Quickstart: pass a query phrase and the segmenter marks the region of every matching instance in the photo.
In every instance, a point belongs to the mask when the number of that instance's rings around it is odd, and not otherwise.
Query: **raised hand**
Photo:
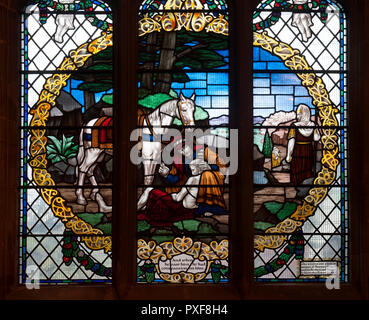
[[[165,178],[169,175],[170,169],[163,163],[162,163],[159,168],[159,174]]]

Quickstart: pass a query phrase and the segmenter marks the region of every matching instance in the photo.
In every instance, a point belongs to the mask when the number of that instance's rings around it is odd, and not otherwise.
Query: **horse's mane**
[[[172,111],[172,104],[175,102],[177,105],[178,99],[173,99],[165,102],[155,109],[150,115],[151,121],[155,121],[159,119],[160,119],[160,112],[167,113],[167,114]]]

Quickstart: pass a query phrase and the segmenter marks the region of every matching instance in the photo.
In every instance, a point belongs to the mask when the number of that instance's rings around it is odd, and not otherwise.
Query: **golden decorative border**
[[[161,30],[168,32],[181,30],[183,28],[187,31],[201,32],[202,31],[211,32],[228,36],[229,34],[229,25],[224,15],[221,15],[217,18],[211,15],[207,15],[201,12],[165,12],[162,14],[156,14],[152,17],[149,17],[149,14],[145,14],[143,18],[138,23],[138,34],[140,37],[153,32],[161,32]]]
[[[208,273],[212,263],[217,260],[227,260],[229,252],[228,247],[228,240],[225,239],[219,242],[213,241],[209,245],[200,241],[193,242],[192,238],[185,237],[181,238],[176,238],[171,242],[164,242],[158,245],[154,240],[147,242],[141,238],[137,242],[137,256],[142,260],[148,261],[149,260],[155,264],[156,270],[162,280],[173,283],[193,283],[198,282],[205,278]],[[169,274],[160,272],[159,263],[161,261],[171,260],[175,255],[186,254],[201,261],[207,261],[206,271],[201,273],[196,273],[196,274],[185,272]]]
[[[47,169],[46,146],[47,143],[46,130],[42,128],[38,128],[46,126],[50,113],[50,109],[55,105],[55,101],[60,94],[63,87],[65,87],[71,74],[64,74],[55,74],[47,79],[36,105],[32,108],[30,112],[33,116],[30,124],[31,132],[29,152],[30,160],[29,165],[31,166],[33,179],[38,186],[43,187],[41,190],[41,195],[45,202],[50,206],[55,217],[60,218],[66,228],[70,229],[77,235],[82,235],[81,239],[87,247],[93,250],[99,250],[103,249],[107,252],[111,251],[112,245],[112,240],[111,236],[104,236],[102,231],[91,226],[90,224],[75,216],[71,208],[67,206],[66,202],[54,188],[43,188],[46,187],[54,187],[56,185]],[[70,71],[77,70],[84,65],[87,59],[113,45],[112,38],[112,29],[107,32],[102,32],[101,36],[89,43],[85,43],[77,49],[70,52],[57,70],[60,71]]]
[[[211,32],[221,34],[228,36],[229,32],[229,25],[223,14],[217,18],[212,15],[207,15],[203,12],[198,12],[204,9],[203,4],[198,0],[167,0],[164,6],[164,9],[172,12],[165,12],[161,14],[153,12],[150,13],[155,15],[153,17],[149,17],[149,13],[145,14],[143,18],[139,22],[139,36],[143,36],[152,32],[159,32],[163,30],[167,32],[178,31],[183,28],[187,31],[202,32],[205,28],[206,32]],[[195,10],[196,12],[190,12]]]
[[[36,106],[30,112],[33,116],[31,123],[31,144],[29,150],[31,158],[29,163],[33,170],[33,178],[36,184],[43,187],[56,185],[47,169],[45,129],[38,129],[39,126],[46,126],[50,111],[66,82],[70,78],[70,74],[56,74],[47,79]],[[313,73],[298,73],[299,70],[312,70],[300,52],[283,43],[279,42],[268,36],[266,32],[260,33],[254,32],[254,46],[258,46],[281,58],[289,69],[297,71],[297,75],[308,90],[309,94],[313,99],[313,103],[319,110],[319,115],[323,126],[330,126],[334,127],[338,125],[335,114],[339,112],[337,108],[334,108],[322,80]],[[265,233],[293,233],[310,216],[314,214],[317,205],[324,200],[328,191],[328,187],[317,187],[321,185],[330,185],[336,177],[336,169],[339,163],[338,156],[338,142],[337,130],[333,128],[322,129],[323,134],[321,140],[324,147],[322,162],[322,168],[314,182],[315,187],[311,189],[301,205],[297,207],[296,211],[290,218],[283,221],[276,226],[268,229]],[[96,250],[104,249],[106,252],[111,251],[112,243],[111,236],[104,236],[102,231],[93,227],[76,216],[69,207],[65,206],[66,202],[55,189],[46,189],[42,188],[41,194],[46,203],[50,205],[55,216],[61,218],[63,223],[77,235],[85,235],[82,240],[89,249]],[[102,36],[89,43],[84,44],[76,50],[71,51],[57,70],[62,71],[72,71],[82,67],[88,58],[112,45],[112,33],[102,32]],[[273,235],[261,236],[254,237],[254,248],[261,251],[265,248],[279,248],[286,239],[286,235]],[[100,235],[92,237],[87,235]]]
[[[228,258],[228,240],[224,240],[219,243],[215,241],[211,242],[210,246],[205,243],[199,241],[195,242],[190,238],[183,237],[174,239],[173,242],[164,242],[159,245],[153,240],[147,243],[143,239],[138,240],[138,245],[137,254],[140,259],[153,261],[156,267],[156,271],[164,281],[172,283],[195,283],[205,278],[209,271],[211,264],[216,260],[224,260]],[[229,36],[229,25],[224,15],[220,15],[217,18],[211,15],[207,15],[202,12],[190,12],[190,10],[203,10],[203,5],[198,0],[183,0],[180,2],[173,0],[168,0],[165,5],[165,10],[171,10],[172,12],[155,13],[150,17],[148,12],[138,23],[138,33],[139,37],[144,36],[149,33],[162,31],[169,32],[182,30],[198,32],[205,31]],[[204,273],[195,274],[184,272],[172,274],[161,273],[158,266],[159,260],[164,261],[182,253],[185,253],[193,257],[202,261],[207,260],[207,267]],[[175,12],[175,10],[189,10],[186,12]]]
[[[314,187],[309,190],[309,194],[304,198],[303,202],[290,217],[281,222],[276,226],[266,230],[266,233],[273,233],[273,235],[268,235],[262,236],[258,235],[254,237],[254,249],[262,251],[266,248],[275,249],[281,247],[287,238],[286,233],[289,234],[301,227],[308,217],[314,215],[316,208],[325,198],[328,192],[328,185],[332,184],[336,177],[336,170],[339,163],[338,156],[339,151],[338,146],[338,136],[336,127],[338,123],[335,115],[340,111],[333,106],[322,79],[314,74],[312,68],[308,64],[304,56],[297,50],[284,43],[278,41],[268,36],[267,31],[261,33],[255,32],[253,33],[254,40],[253,45],[261,48],[282,59],[286,67],[296,72],[297,76],[301,79],[302,85],[306,87],[313,100],[313,103],[318,110],[322,126],[331,127],[322,129],[322,133],[321,141],[323,145],[322,169],[318,174],[314,181]],[[297,71],[309,71],[313,72],[307,73],[300,73]]]

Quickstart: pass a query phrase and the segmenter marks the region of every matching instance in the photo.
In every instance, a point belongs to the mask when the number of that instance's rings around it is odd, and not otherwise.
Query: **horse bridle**
[[[182,123],[184,126],[188,126],[190,122],[191,121],[184,121],[184,118],[182,114],[182,104],[180,100],[177,103],[177,107],[178,113],[180,117],[180,119]]]
[[[185,121],[182,112],[182,104],[180,100],[177,103],[177,108],[178,114],[182,123],[184,126],[188,126],[190,122],[191,121]],[[145,117],[144,118],[147,124],[151,134],[157,141],[158,139],[158,138],[154,131],[154,129],[150,122],[149,117],[149,115],[145,115]],[[168,114],[160,110],[159,109],[160,116],[160,120],[162,120],[161,116],[162,114],[168,116],[172,118],[176,117],[175,116]]]
[[[182,123],[184,126],[188,126],[189,125],[189,121],[184,121],[184,118],[182,112],[182,104],[180,100],[177,103],[177,108],[178,114]],[[171,115],[161,111],[160,109],[160,114],[163,114],[168,116],[172,118],[175,117]]]

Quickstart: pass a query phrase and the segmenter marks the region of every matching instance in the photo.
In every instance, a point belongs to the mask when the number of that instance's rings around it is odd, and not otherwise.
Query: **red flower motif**
[[[277,265],[284,265],[285,263],[285,261],[280,259],[279,259],[276,261]]]
[[[71,259],[68,257],[63,257],[63,259],[64,263],[68,263]]]
[[[81,261],[81,262],[83,266],[86,266],[88,264],[88,260],[86,259],[84,260]]]

